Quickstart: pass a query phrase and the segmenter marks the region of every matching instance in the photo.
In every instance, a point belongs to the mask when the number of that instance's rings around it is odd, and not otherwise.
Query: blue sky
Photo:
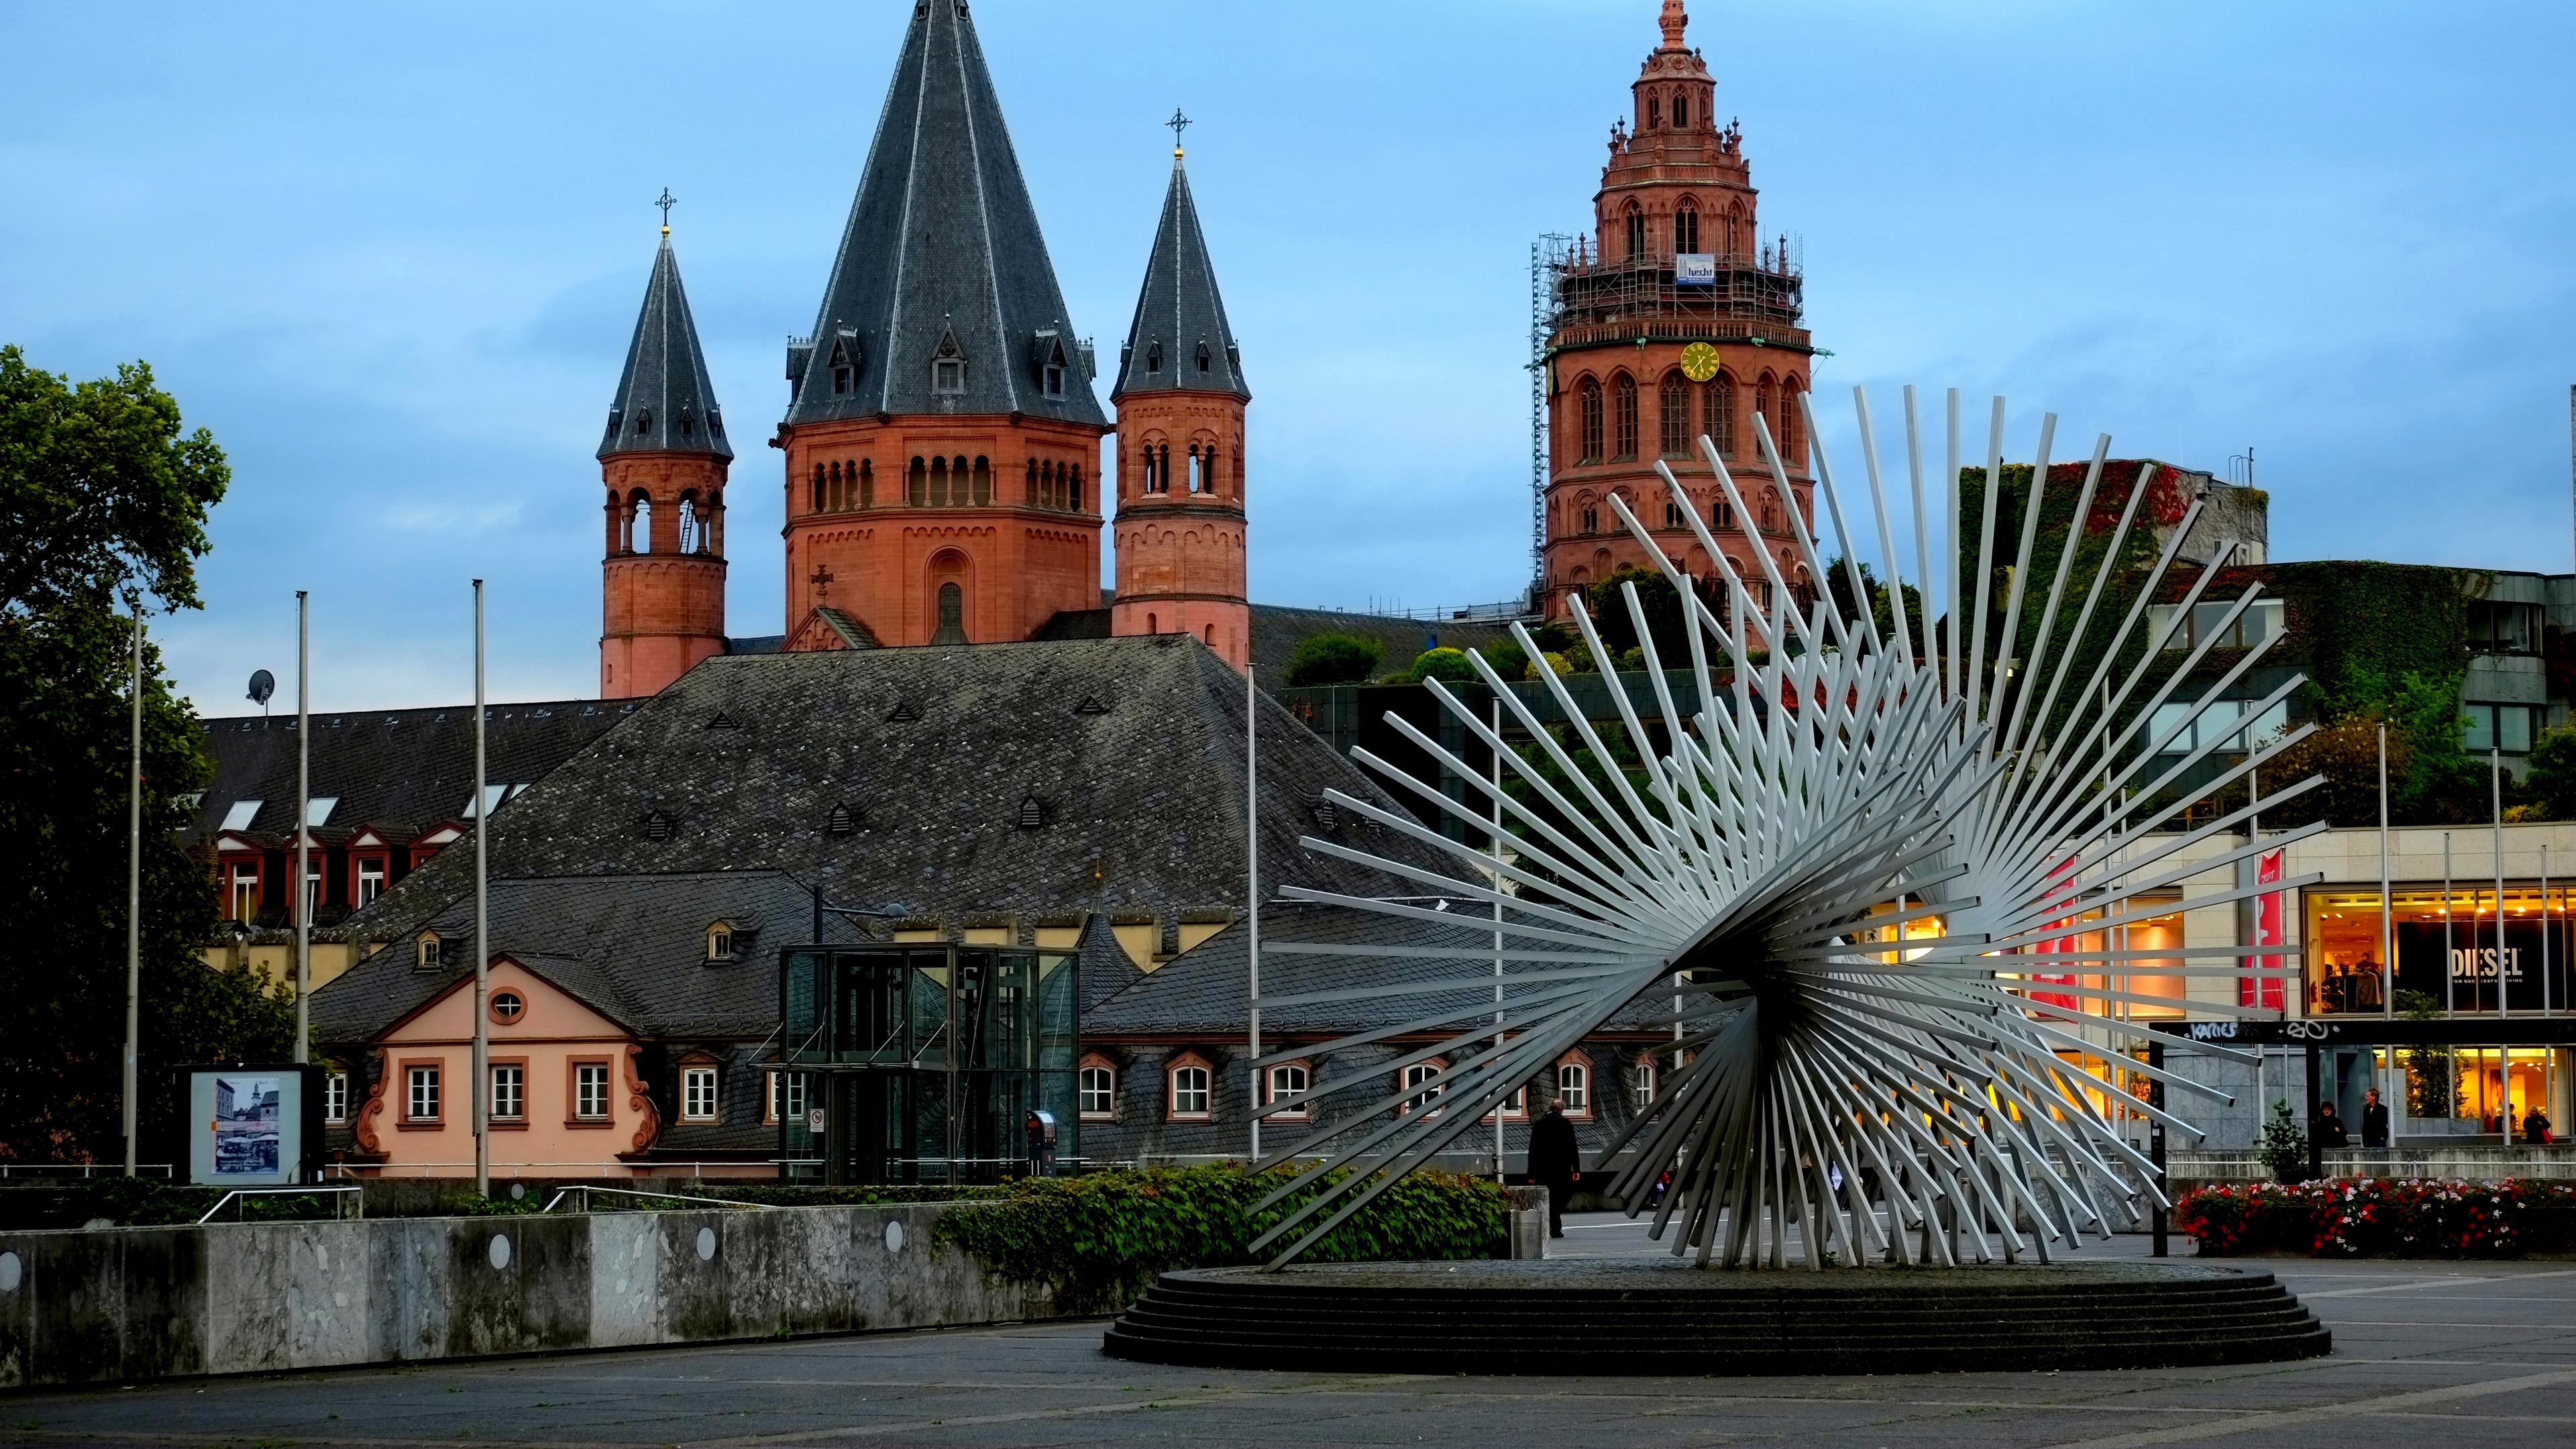
[[[661,187],[681,197],[674,237],[724,405],[749,440],[783,407],[782,339],[808,328],[906,19],[905,0],[739,5],[56,5],[0,3],[0,338],[79,378],[143,357],[235,464],[204,572],[207,610],[158,625],[182,684],[206,713],[237,713],[252,668],[292,681],[294,589],[316,596],[314,703],[322,710],[455,701],[470,690],[468,577],[489,578],[495,699],[595,693],[600,531],[593,449],[650,262]],[[2022,454],[2043,407],[2060,413],[2061,454],[2108,430],[2118,450],[2216,470],[2252,446],[2278,558],[2360,557],[2554,571],[2571,567],[2568,385],[2576,379],[2574,6],[2530,4],[1697,3],[1691,33],[1720,79],[1720,114],[1741,117],[1769,232],[1801,240],[1820,395],[1840,418],[1857,383],[1889,410],[1902,383],[2010,395]],[[1527,579],[1527,254],[1534,234],[1584,226],[1607,131],[1655,34],[1656,0],[1303,0],[1289,7],[978,2],[975,14],[1077,328],[1113,350],[1129,317],[1169,164],[1161,118],[1186,106],[1193,182],[1252,383],[1253,596],[1298,605],[1457,604],[1507,598]],[[781,628],[779,455],[754,443],[737,462],[730,523],[732,632]]]

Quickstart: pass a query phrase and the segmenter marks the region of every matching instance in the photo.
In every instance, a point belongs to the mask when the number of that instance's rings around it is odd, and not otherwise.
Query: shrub
[[[1233,1165],[1117,1171],[1023,1181],[1001,1200],[973,1203],[941,1216],[933,1231],[934,1241],[963,1247],[997,1280],[1047,1284],[1059,1307],[1077,1312],[1108,1310],[1133,1300],[1164,1270],[1254,1263],[1249,1244],[1307,1200],[1305,1191],[1256,1214],[1250,1206],[1288,1178],[1283,1169],[1252,1177]],[[1304,1260],[1319,1262],[1470,1259],[1499,1256],[1504,1248],[1510,1198],[1486,1179],[1417,1171],[1329,1233]]]
[[[1479,677],[1464,652],[1454,648],[1442,647],[1424,651],[1413,662],[1406,676],[1406,682],[1418,684],[1427,679],[1437,679],[1448,682],[1473,682]]]
[[[2278,1182],[2297,1183],[2306,1176],[2309,1153],[2307,1134],[2295,1123],[2286,1101],[2276,1101],[2271,1120],[2265,1125],[2259,1158]]]
[[[1377,641],[1347,634],[1323,633],[1303,638],[1292,651],[1285,670],[1285,683],[1290,687],[1319,686],[1366,681],[1379,662],[1383,646]]]

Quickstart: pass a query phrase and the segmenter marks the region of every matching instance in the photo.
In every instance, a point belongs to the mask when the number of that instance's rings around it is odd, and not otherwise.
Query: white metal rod
[[[484,1197],[490,1194],[489,1095],[489,1035],[488,842],[491,811],[486,775],[486,694],[484,580],[474,579],[474,856],[475,934],[471,1122],[475,1143],[476,1192]]]
[[[298,608],[298,766],[296,817],[297,840],[293,904],[296,929],[296,1022],[293,1060],[300,1065],[309,1061],[310,1011],[310,919],[318,892],[310,887],[310,839],[309,592],[301,590],[296,593]]]
[[[139,597],[130,600],[133,611],[130,674],[132,725],[129,788],[129,874],[125,1030],[121,1087],[121,1112],[124,1143],[124,1175],[137,1176],[139,1067],[140,879],[142,792],[143,681],[142,670],[143,620]]]

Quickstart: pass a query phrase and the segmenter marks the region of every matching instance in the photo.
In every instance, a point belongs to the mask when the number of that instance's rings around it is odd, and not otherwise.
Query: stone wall
[[[295,1370],[353,1364],[1019,1321],[1056,1316],[1044,1288],[990,1283],[969,1256],[930,1244],[930,1229],[947,1204],[287,1223],[0,1233],[0,1387]]]

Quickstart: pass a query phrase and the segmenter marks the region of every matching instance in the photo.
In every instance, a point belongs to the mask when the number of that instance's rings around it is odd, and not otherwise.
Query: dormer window
[[[1197,344],[1196,353],[1197,370],[1202,373],[1212,371],[1213,351],[1206,341],[1202,340]]]
[[[1045,396],[1059,398],[1065,396],[1065,368],[1062,364],[1050,362],[1043,369],[1043,391]]]
[[[634,430],[638,435],[650,433],[652,426],[652,417],[650,408],[638,410],[635,421]]]
[[[424,933],[416,939],[416,969],[426,970],[437,969],[442,965],[442,939],[434,933]]]
[[[1146,371],[1150,374],[1160,373],[1162,366],[1162,348],[1158,339],[1149,342],[1146,354]]]
[[[845,395],[853,390],[855,375],[855,370],[847,348],[842,342],[836,342],[828,360],[832,378],[832,391],[834,395]]]
[[[679,428],[683,437],[694,436],[694,418],[692,413],[684,407],[679,415]]]
[[[933,365],[933,392],[942,395],[962,395],[965,391],[965,365],[961,359],[937,359]]]
[[[730,922],[717,922],[710,926],[707,933],[707,961],[712,962],[732,962],[735,958],[735,934]]]

